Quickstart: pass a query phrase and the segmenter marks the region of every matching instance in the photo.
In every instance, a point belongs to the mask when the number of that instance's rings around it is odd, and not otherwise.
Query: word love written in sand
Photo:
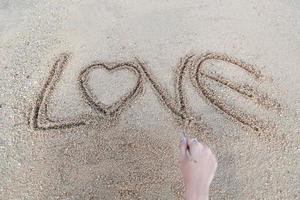
[[[221,76],[213,76],[203,70],[203,62],[210,60],[216,60],[235,65],[240,68],[257,81],[261,81],[263,77],[260,71],[253,66],[242,61],[224,54],[214,53],[207,53],[200,55],[188,55],[182,58],[177,66],[175,87],[176,97],[172,98],[150,72],[146,64],[138,59],[132,62],[116,63],[111,63],[95,62],[89,65],[81,71],[78,77],[78,85],[84,101],[95,111],[100,115],[95,119],[100,121],[104,119],[108,119],[112,120],[118,117],[123,109],[127,107],[131,103],[142,93],[144,87],[143,85],[145,81],[149,82],[159,99],[174,115],[178,119],[185,123],[189,123],[194,119],[191,113],[187,111],[186,99],[183,87],[183,79],[187,74],[192,84],[201,95],[210,104],[232,119],[257,131],[265,130],[268,125],[265,121],[257,119],[256,115],[247,114],[236,108],[226,103],[207,83],[208,80],[213,81],[234,91],[257,104],[265,108],[280,112],[281,106],[276,100],[272,99],[266,94],[261,93],[256,89],[250,86],[236,83]],[[46,81],[36,101],[31,114],[30,123],[31,127],[38,130],[61,129],[85,125],[91,123],[92,115],[88,116],[81,116],[76,119],[68,121],[57,121],[49,118],[48,111],[49,100],[58,82],[61,78],[62,73],[68,63],[70,57],[68,53],[63,53],[58,58],[54,64]],[[109,105],[105,104],[99,100],[92,90],[89,83],[89,73],[99,69],[103,69],[111,73],[121,70],[126,70],[132,73],[137,77],[135,86],[125,93],[116,101]]]

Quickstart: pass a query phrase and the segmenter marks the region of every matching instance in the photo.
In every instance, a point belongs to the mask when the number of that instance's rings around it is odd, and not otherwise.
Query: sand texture
[[[300,199],[300,69],[300,3],[296,1],[180,1],[156,1],[48,0],[33,0],[23,1],[0,0],[0,195],[0,199],[24,200],[73,199],[79,200],[144,199],[182,199],[183,189],[182,177],[178,165],[178,142],[184,130],[191,137],[196,137],[210,146],[217,156],[218,168],[210,190],[211,199],[282,199],[286,200]]]

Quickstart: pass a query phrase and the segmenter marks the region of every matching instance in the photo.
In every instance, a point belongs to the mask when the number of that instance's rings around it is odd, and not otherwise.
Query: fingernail
[[[186,137],[184,135],[180,140],[181,145],[182,144],[186,144]]]
[[[200,142],[196,139],[198,138],[194,138],[192,142],[195,144],[199,143]]]

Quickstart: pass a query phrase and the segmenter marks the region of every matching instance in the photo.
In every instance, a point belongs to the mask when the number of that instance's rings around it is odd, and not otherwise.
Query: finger
[[[191,155],[195,154],[196,152],[202,149],[203,149],[203,145],[196,139],[198,138],[191,138],[193,139],[188,139],[188,147]]]
[[[184,136],[183,136],[180,141],[179,147],[180,149],[180,160],[182,160],[186,159],[187,153],[186,155],[187,149],[187,138]]]
[[[188,141],[188,145],[191,149],[191,147],[199,144],[201,143],[196,139],[198,138],[189,138]]]

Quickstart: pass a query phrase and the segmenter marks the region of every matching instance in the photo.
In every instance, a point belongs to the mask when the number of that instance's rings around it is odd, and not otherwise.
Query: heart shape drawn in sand
[[[84,69],[80,72],[79,79],[79,85],[83,98],[93,109],[102,114],[110,116],[115,116],[125,107],[141,93],[143,88],[143,81],[141,72],[138,66],[135,62],[113,63],[109,63],[95,62]],[[90,86],[89,79],[89,74],[98,69],[104,69],[111,73],[117,72],[119,70],[126,70],[133,73],[137,78],[136,82],[133,88],[131,88],[116,101],[109,105],[105,104],[96,97]]]

